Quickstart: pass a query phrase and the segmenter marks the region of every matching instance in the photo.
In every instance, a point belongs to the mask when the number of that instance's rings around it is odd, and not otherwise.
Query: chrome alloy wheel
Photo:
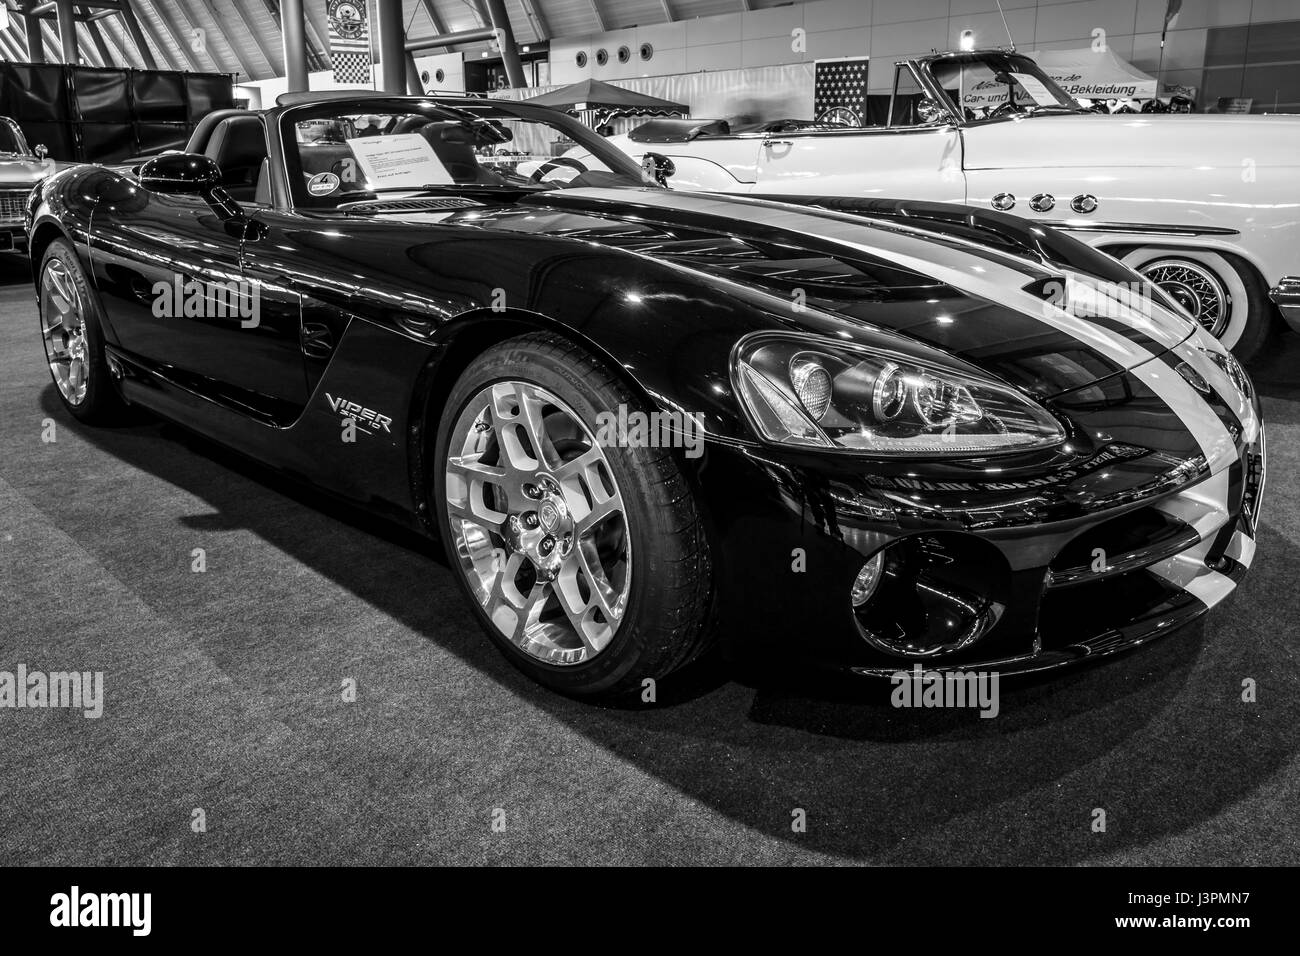
[[[630,589],[632,558],[624,503],[603,450],[576,414],[557,397],[537,386],[519,381],[496,382],[480,390],[460,413],[451,436],[445,475],[447,516],[459,562],[473,593],[498,631],[522,651],[538,661],[556,665],[576,665],[592,659],[610,644],[624,616]]]
[[[1216,274],[1200,262],[1182,258],[1166,258],[1153,261],[1141,267],[1140,272],[1156,285],[1164,290],[1213,336],[1221,337],[1227,326],[1231,315],[1231,297]]]
[[[85,400],[91,365],[86,333],[84,309],[73,278],[65,264],[59,258],[52,258],[45,264],[40,285],[40,313],[45,351],[54,380],[65,400],[72,405],[79,405]]]

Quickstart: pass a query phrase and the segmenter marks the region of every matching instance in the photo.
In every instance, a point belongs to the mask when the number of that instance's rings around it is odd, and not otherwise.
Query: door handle
[[[790,140],[765,140],[763,144],[765,147],[770,148],[780,146],[792,147],[795,143]]]
[[[142,303],[151,303],[154,299],[153,284],[150,284],[144,277],[137,275],[133,275],[129,281],[129,288],[133,296]]]

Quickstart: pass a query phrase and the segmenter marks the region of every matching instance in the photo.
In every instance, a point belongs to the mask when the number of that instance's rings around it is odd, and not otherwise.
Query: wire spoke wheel
[[[91,364],[87,341],[84,306],[68,268],[60,258],[49,258],[42,272],[40,291],[40,310],[42,335],[48,363],[54,380],[63,397],[69,404],[77,406],[85,401],[89,380]]]
[[[1141,267],[1142,274],[1166,292],[1212,335],[1221,337],[1227,326],[1231,314],[1232,300],[1223,283],[1215,273],[1200,262],[1181,258],[1168,258],[1154,261]]]
[[[547,664],[567,666],[589,661],[609,646],[626,613],[631,581],[631,548],[624,501],[603,450],[578,416],[558,397],[538,386],[522,381],[497,381],[479,390],[466,405],[453,426],[445,469],[445,505],[456,557],[473,594],[497,631],[529,657]]]

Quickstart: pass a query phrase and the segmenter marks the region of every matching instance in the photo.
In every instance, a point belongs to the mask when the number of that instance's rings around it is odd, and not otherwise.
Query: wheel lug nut
[[[532,483],[525,483],[523,486],[523,492],[527,497],[535,499],[539,497],[541,493],[537,485]]]
[[[554,539],[549,535],[540,542],[540,550],[543,555],[549,555],[553,549],[555,544]]]
[[[538,518],[535,512],[528,512],[523,517],[523,522],[526,527],[531,529],[538,526]]]

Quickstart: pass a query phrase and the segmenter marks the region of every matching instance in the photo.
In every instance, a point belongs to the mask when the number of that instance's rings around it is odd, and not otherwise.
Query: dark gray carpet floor
[[[673,705],[645,710],[595,709],[552,696],[522,679],[484,640],[436,553],[286,486],[173,428],[153,423],[106,431],[87,430],[62,413],[45,370],[25,261],[0,255],[0,669],[104,670],[106,709],[100,721],[58,711],[0,710],[0,864],[676,863],[1299,863],[1300,600],[1295,577],[1300,536],[1300,338],[1289,334],[1257,375],[1268,406],[1271,474],[1256,567],[1236,596],[1198,624],[1135,655],[1051,681],[1005,689],[998,720],[940,711],[893,711],[882,700],[743,682],[725,673]],[[1258,681],[1258,704],[1240,702],[1242,679]],[[341,701],[341,681],[352,678],[360,691],[355,704]],[[207,573],[191,573],[191,551],[206,549]],[[1106,833],[1091,832],[1094,807],[1107,810]],[[41,443],[43,419],[57,422],[57,442]],[[806,810],[807,832],[791,832],[793,809]],[[205,810],[207,832],[191,831],[193,809]],[[491,828],[495,808],[505,811],[504,833]]]

